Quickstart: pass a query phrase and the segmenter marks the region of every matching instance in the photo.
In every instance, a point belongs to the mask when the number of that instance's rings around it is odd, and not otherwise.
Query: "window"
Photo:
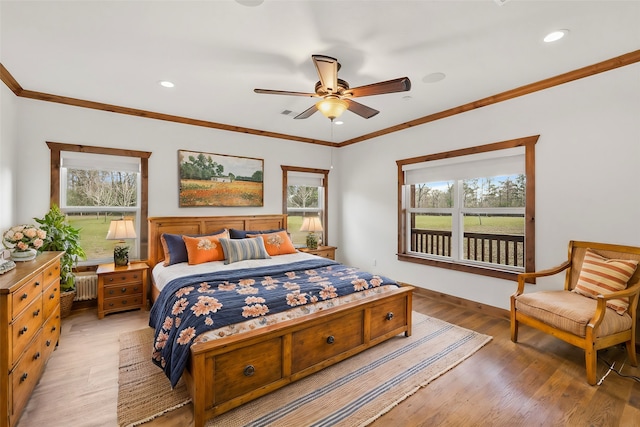
[[[295,246],[301,247],[306,245],[306,238],[307,232],[300,231],[304,217],[320,217],[323,229],[320,235],[319,244],[327,244],[327,218],[328,170],[295,167],[291,166],[282,166],[283,174],[283,212],[288,215],[287,229]]]
[[[107,232],[112,219],[129,219],[134,222],[137,238],[129,242],[131,259],[144,259],[147,255],[147,170],[149,153],[125,150],[80,146],[68,144],[48,143],[51,150],[51,202],[59,205],[71,225],[80,229],[80,242],[87,255],[87,259],[80,264],[94,264],[113,261],[113,249],[115,242],[106,240]]]
[[[399,214],[399,260],[414,262],[505,278],[514,278],[518,272],[534,270],[534,182],[534,149],[538,136],[398,161],[400,181],[399,190],[402,202]]]

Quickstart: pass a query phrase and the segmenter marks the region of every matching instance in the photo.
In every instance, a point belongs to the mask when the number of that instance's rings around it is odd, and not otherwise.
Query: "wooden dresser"
[[[42,373],[46,362],[57,345],[60,333],[60,258],[64,252],[43,252],[37,256],[35,260],[24,262],[18,262],[15,269],[0,275],[0,427],[15,426],[18,419]]]

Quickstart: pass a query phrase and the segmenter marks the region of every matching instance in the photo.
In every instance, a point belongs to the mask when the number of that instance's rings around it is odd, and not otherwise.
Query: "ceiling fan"
[[[296,92],[264,89],[254,89],[255,93],[314,97],[322,99],[308,109],[296,116],[295,119],[306,119],[319,110],[332,121],[343,113],[347,109],[363,118],[368,119],[376,115],[379,111],[354,101],[350,98],[369,96],[406,91],[411,89],[411,83],[408,77],[404,77],[363,86],[351,88],[347,82],[336,77],[341,66],[335,58],[322,55],[312,55],[312,58],[320,80],[315,84],[315,93]]]

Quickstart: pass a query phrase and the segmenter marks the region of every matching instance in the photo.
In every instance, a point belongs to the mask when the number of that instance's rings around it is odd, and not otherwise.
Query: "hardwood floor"
[[[375,422],[374,427],[402,426],[640,426],[640,383],[611,372],[600,386],[589,386],[586,382],[583,351],[525,326],[521,326],[518,345],[509,340],[509,321],[421,296],[414,296],[414,310],[492,336],[493,340],[474,355],[403,402]],[[114,314],[98,321],[96,308],[75,312],[63,320],[60,346],[54,353],[17,427],[56,426],[90,427],[117,426],[118,335],[122,332],[147,327],[148,311],[136,311]],[[144,425],[148,427],[188,426],[192,425],[191,406],[187,406]],[[640,376],[640,369],[623,364],[627,353],[621,348],[617,347],[598,353],[602,359],[612,362],[626,375]],[[608,367],[601,361],[598,365],[598,379],[607,372]]]

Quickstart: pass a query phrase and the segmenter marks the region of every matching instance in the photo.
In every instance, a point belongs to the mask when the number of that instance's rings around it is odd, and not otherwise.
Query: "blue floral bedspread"
[[[334,261],[322,258],[273,266],[203,274],[174,279],[166,285],[150,312],[150,326],[156,330],[152,357],[155,364],[162,368],[174,387],[177,383],[187,363],[190,347],[201,333],[254,318],[285,311],[291,308],[328,300],[375,287],[396,283],[390,279],[340,264]]]

